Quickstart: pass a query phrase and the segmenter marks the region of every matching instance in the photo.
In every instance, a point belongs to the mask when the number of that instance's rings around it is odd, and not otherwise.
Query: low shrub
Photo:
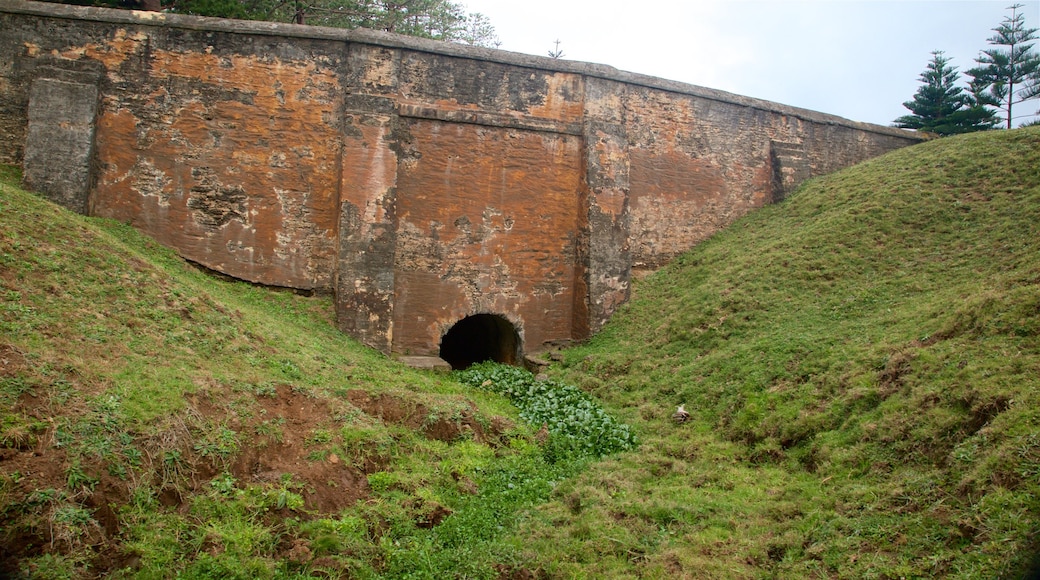
[[[547,459],[552,462],[568,459],[597,458],[610,454],[631,449],[637,445],[637,439],[628,425],[618,422],[608,414],[588,395],[576,387],[551,380],[540,380],[524,369],[492,362],[485,362],[456,373],[459,382],[505,396],[519,409],[521,418],[536,426],[544,426],[549,436],[544,446]]]

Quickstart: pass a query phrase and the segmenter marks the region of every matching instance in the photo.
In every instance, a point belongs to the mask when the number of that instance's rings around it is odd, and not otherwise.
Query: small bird
[[[683,423],[690,419],[690,414],[684,409],[684,405],[679,405],[676,412],[672,416],[674,420],[678,423]]]
[[[544,445],[550,439],[550,435],[547,423],[543,423],[541,429],[533,436],[539,445]]]

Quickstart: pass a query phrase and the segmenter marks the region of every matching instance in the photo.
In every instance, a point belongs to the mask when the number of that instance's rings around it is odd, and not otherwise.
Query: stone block
[[[88,213],[88,200],[91,188],[99,91],[96,85],[49,78],[38,78],[31,85],[28,114],[28,128],[25,147],[24,170],[24,183],[26,187],[71,210],[83,214]]]

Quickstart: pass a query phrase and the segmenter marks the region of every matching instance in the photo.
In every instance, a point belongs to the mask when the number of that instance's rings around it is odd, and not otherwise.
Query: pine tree
[[[960,77],[955,66],[949,66],[950,59],[943,56],[943,51],[933,51],[933,57],[927,68],[920,76],[922,84],[915,93],[914,99],[902,104],[913,114],[900,117],[893,122],[898,127],[918,130],[944,135],[950,135],[989,129],[998,122],[993,113],[988,110],[962,88],[955,85]]]
[[[1040,98],[1040,66],[1027,82],[1022,90],[1022,96],[1023,100],[1035,99]],[[1029,126],[1040,125],[1040,108],[1038,108],[1033,120],[1025,123],[1021,126]]]
[[[978,66],[969,70],[967,74],[973,78],[974,95],[981,103],[999,108],[1006,116],[1006,125],[1009,130],[1012,126],[1012,106],[1037,96],[1034,83],[1040,70],[1040,54],[1033,50],[1032,41],[1036,40],[1037,29],[1024,27],[1024,15],[1018,11],[1023,5],[1015,4],[1007,8],[1013,13],[992,31],[997,32],[987,42],[996,47],[1008,47],[984,50],[976,60]]]

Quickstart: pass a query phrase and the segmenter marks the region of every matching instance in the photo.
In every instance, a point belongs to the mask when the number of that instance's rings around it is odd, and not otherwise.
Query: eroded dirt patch
[[[307,509],[324,514],[334,514],[369,494],[366,473],[376,470],[377,463],[367,462],[358,466],[349,464],[333,452],[320,457],[308,443],[308,437],[327,426],[333,414],[327,401],[297,392],[288,385],[278,385],[275,397],[259,397],[258,401],[263,411],[251,426],[253,437],[236,459],[232,467],[232,473],[239,481],[255,483],[276,483],[289,474],[293,480],[304,484],[302,491]],[[263,424],[277,423],[278,435],[267,434],[256,429]]]
[[[469,401],[461,402],[453,408],[441,409],[433,409],[419,402],[397,395],[388,393],[372,394],[362,390],[352,390],[347,392],[347,400],[370,416],[376,417],[389,424],[400,425],[419,432],[428,438],[448,442],[469,438],[482,444],[496,445],[500,443],[504,432],[513,425],[507,420],[498,416],[482,422],[475,406]]]
[[[0,343],[0,377],[14,377],[26,369],[27,365],[26,359],[23,353],[13,346],[5,343]]]
[[[82,447],[85,428],[97,420],[82,403],[59,404],[48,387],[37,385],[18,396],[4,411],[0,447],[0,577],[16,574],[19,562],[29,557],[87,549],[95,554],[91,568],[99,573],[126,565],[118,546],[122,523],[118,510],[141,487],[153,490],[160,509],[187,514],[194,495],[208,492],[210,480],[224,472],[231,473],[239,487],[250,485],[284,485],[289,482],[305,503],[293,516],[307,518],[335,514],[368,495],[366,471],[381,467],[375,460],[356,466],[332,453],[317,455],[307,439],[333,422],[329,401],[297,392],[289,385],[279,385],[270,395],[253,397],[248,418],[232,418],[226,408],[212,402],[224,396],[198,397],[181,414],[164,418],[146,435],[105,430],[89,431],[88,436],[97,437],[97,450],[88,452]],[[236,454],[216,458],[201,451],[207,429],[232,424],[239,440]],[[0,345],[4,361],[0,378],[13,378],[27,368],[23,357],[12,346]],[[126,469],[114,453],[133,449],[139,463]],[[74,529],[54,524],[71,515],[77,518]],[[108,447],[121,436],[131,441],[124,448]]]
[[[18,561],[49,553],[91,553],[91,570],[102,576],[108,571],[133,566],[134,555],[120,548],[124,524],[120,510],[140,489],[151,491],[159,509],[189,516],[195,496],[212,492],[211,481],[230,473],[236,486],[288,486],[304,500],[303,509],[272,511],[271,518],[290,516],[304,519],[333,516],[371,494],[367,475],[386,469],[390,458],[376,444],[361,437],[349,451],[344,451],[343,434],[355,428],[379,433],[387,424],[410,429],[428,438],[448,442],[470,440],[497,447],[514,425],[503,417],[484,418],[472,402],[459,398],[431,404],[403,394],[371,394],[362,390],[350,390],[344,398],[324,397],[283,384],[252,392],[208,384],[187,400],[187,408],[148,427],[146,433],[130,433],[98,411],[94,399],[88,404],[66,386],[63,392],[41,383],[8,400],[6,436],[0,441],[0,577],[17,572]],[[0,343],[0,377],[14,380],[33,370],[19,349]],[[411,505],[418,527],[434,527],[452,512],[434,502]],[[206,454],[206,444],[214,430],[226,430],[234,436],[234,451],[223,455]],[[90,516],[73,531],[53,524],[58,511]],[[106,437],[114,446],[101,454],[81,446],[83,436]],[[285,558],[300,557],[301,546],[287,543]],[[139,458],[132,464],[125,459],[132,454]],[[80,439],[67,439],[72,432]]]

